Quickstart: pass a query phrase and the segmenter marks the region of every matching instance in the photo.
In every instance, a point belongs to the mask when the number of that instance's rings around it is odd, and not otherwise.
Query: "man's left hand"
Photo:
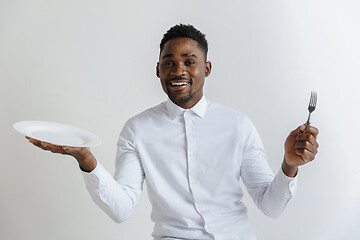
[[[305,164],[313,160],[318,151],[317,150],[319,146],[318,142],[316,140],[317,136],[319,132],[316,127],[310,126],[304,124],[300,126],[296,129],[290,133],[285,142],[285,154],[283,163],[282,168],[285,174],[290,177],[294,177],[297,172],[298,166]]]

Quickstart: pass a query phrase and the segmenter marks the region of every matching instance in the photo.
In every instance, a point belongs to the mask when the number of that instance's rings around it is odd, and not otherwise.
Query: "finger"
[[[44,150],[46,150],[50,151],[54,153],[58,153],[65,154],[65,152],[62,148],[62,147],[57,145],[51,144],[47,142],[41,142],[41,145]]]
[[[305,128],[305,132],[312,134],[315,138],[316,139],[319,132],[319,131],[316,127],[308,125],[305,125],[306,129]]]
[[[306,141],[302,141],[300,142],[296,142],[296,143],[294,147],[295,147],[295,151],[298,153],[302,154],[306,150],[314,154],[315,156],[317,153],[317,148],[313,146],[310,142]]]
[[[40,148],[42,148],[41,141],[28,137],[27,136],[28,141],[34,145]]]
[[[28,141],[32,143],[39,142],[41,141],[38,140],[27,136],[24,138],[28,139]]]
[[[319,146],[319,145],[315,138],[312,134],[308,133],[302,133],[304,134],[300,134],[296,137],[296,141],[307,141],[311,143],[314,147],[318,148]]]
[[[297,155],[299,155],[305,163],[309,162],[315,159],[315,154],[311,152],[306,149],[296,149],[295,151]]]

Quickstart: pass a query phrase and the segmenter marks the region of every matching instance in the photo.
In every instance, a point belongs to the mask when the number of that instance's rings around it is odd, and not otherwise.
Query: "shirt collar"
[[[192,111],[197,115],[202,118],[204,118],[207,106],[207,101],[204,95],[192,108],[188,109],[184,109],[174,103],[168,98],[167,102],[166,103],[166,108],[170,118],[173,120],[184,111]]]

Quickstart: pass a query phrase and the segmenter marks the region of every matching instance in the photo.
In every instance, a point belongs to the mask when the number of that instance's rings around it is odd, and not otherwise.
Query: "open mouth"
[[[180,80],[176,80],[178,81],[169,81],[168,83],[171,89],[173,89],[175,91],[180,91],[184,89],[189,85],[190,85],[190,81]]]
[[[170,85],[173,86],[181,86],[189,84],[189,82],[170,82]]]

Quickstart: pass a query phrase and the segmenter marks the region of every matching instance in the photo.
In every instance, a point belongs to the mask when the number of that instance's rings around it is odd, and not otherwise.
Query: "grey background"
[[[90,130],[103,138],[103,144],[92,149],[97,158],[110,172],[114,173],[114,159],[118,134],[128,118],[167,99],[154,73],[159,51],[158,45],[165,30],[178,23],[191,23],[206,34],[209,42],[209,58],[213,65],[213,72],[206,81],[205,91],[208,98],[248,114],[260,132],[272,169],[277,172],[282,161],[284,141],[290,131],[306,121],[310,90],[318,90],[318,107],[312,117],[312,123],[320,129],[320,149],[316,160],[300,169],[297,195],[281,217],[275,220],[266,217],[257,209],[247,195],[244,200],[249,208],[249,214],[259,240],[274,239],[317,239],[322,240],[355,239],[359,236],[360,207],[359,176],[359,106],[360,22],[358,1],[309,0],[301,1],[164,1],[91,1],[69,0],[56,1],[36,0],[32,1],[0,0],[0,102],[1,106],[0,229],[0,239],[151,239],[152,223],[149,217],[151,208],[145,190],[133,217],[122,224],[116,224],[93,203],[85,188],[77,163],[69,157],[56,155],[36,149],[11,127],[13,123],[22,120],[39,120],[61,122]]]

